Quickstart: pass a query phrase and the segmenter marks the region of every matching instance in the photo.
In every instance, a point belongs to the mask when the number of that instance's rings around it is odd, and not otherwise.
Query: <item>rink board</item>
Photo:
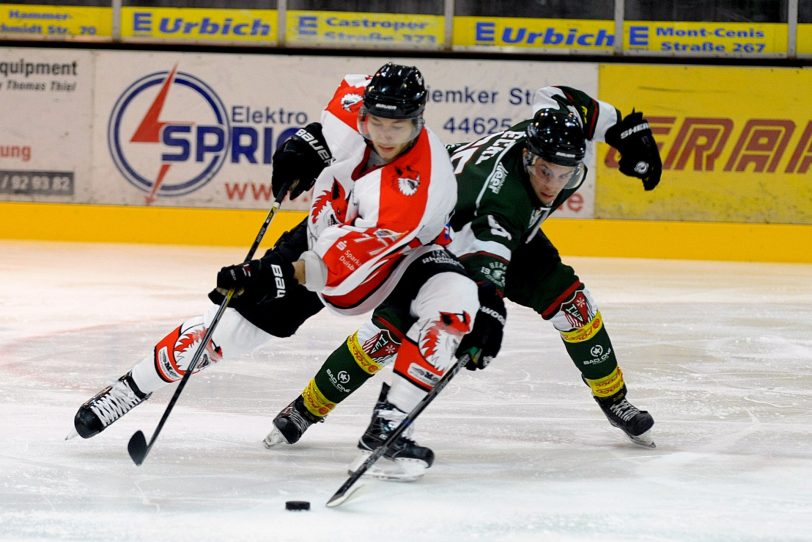
[[[566,219],[554,218],[545,223],[544,230],[564,256],[580,256],[788,262],[812,262],[812,226],[805,225],[654,221],[640,220]],[[265,211],[70,205],[23,203],[0,203],[0,238],[13,239],[193,245],[250,246],[266,215]],[[282,211],[275,217],[264,242],[268,246],[284,231],[299,222],[304,216],[303,212]]]

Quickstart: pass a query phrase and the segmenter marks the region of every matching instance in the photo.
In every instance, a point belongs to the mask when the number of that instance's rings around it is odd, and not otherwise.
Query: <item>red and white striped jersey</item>
[[[433,132],[423,127],[411,148],[388,164],[366,170],[371,148],[357,130],[357,116],[362,104],[363,91],[370,78],[362,75],[347,75],[322,114],[323,132],[336,161],[320,174],[314,186],[313,199],[308,219],[309,250],[301,256],[305,263],[307,287],[319,293],[326,306],[344,314],[359,314],[373,309],[389,294],[410,262],[426,251],[425,247],[444,235],[445,227],[456,202],[456,182],[445,146]]]

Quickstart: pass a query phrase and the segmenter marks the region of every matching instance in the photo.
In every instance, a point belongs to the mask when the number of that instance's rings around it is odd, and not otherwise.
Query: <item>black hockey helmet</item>
[[[427,92],[421,72],[415,67],[394,64],[390,62],[381,67],[374,75],[365,89],[363,103],[368,114],[386,118],[403,119],[412,119],[422,117],[427,99]]]
[[[582,128],[575,115],[570,112],[556,109],[542,109],[537,111],[532,120],[526,128],[525,144],[528,150],[548,162],[564,166],[577,166],[583,161],[586,151],[586,139]]]

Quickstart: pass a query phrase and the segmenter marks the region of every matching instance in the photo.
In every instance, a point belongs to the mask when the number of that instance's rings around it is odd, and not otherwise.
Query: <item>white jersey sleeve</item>
[[[323,133],[335,161],[340,162],[347,158],[364,143],[364,139],[358,131],[357,124],[358,111],[362,105],[364,90],[370,79],[367,75],[354,74],[345,76],[328,105],[321,114],[321,121]]]
[[[533,115],[540,109],[551,108],[558,109],[565,108],[575,115],[581,124],[586,138],[586,154],[584,160],[585,164],[592,164],[594,160],[596,151],[596,143],[605,141],[606,131],[620,120],[619,111],[609,103],[597,100],[583,92],[569,87],[549,86],[538,89],[535,93],[532,106]]]
[[[605,140],[606,130],[618,122],[618,111],[613,105],[593,98],[582,92],[574,89],[568,89],[569,93],[565,92],[562,87],[551,86],[538,89],[534,95],[532,110],[534,115],[538,110],[545,108],[560,108],[563,104],[579,119],[584,127],[587,139],[601,142]]]

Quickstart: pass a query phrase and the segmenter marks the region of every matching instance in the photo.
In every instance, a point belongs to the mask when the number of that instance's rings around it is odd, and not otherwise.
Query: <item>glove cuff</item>
[[[327,266],[317,253],[310,251],[305,251],[299,258],[304,262],[305,268],[305,288],[311,291],[318,292],[323,291],[326,286],[327,276]]]
[[[618,150],[620,145],[620,122],[617,123],[606,130],[605,135],[605,140],[607,144]]]

